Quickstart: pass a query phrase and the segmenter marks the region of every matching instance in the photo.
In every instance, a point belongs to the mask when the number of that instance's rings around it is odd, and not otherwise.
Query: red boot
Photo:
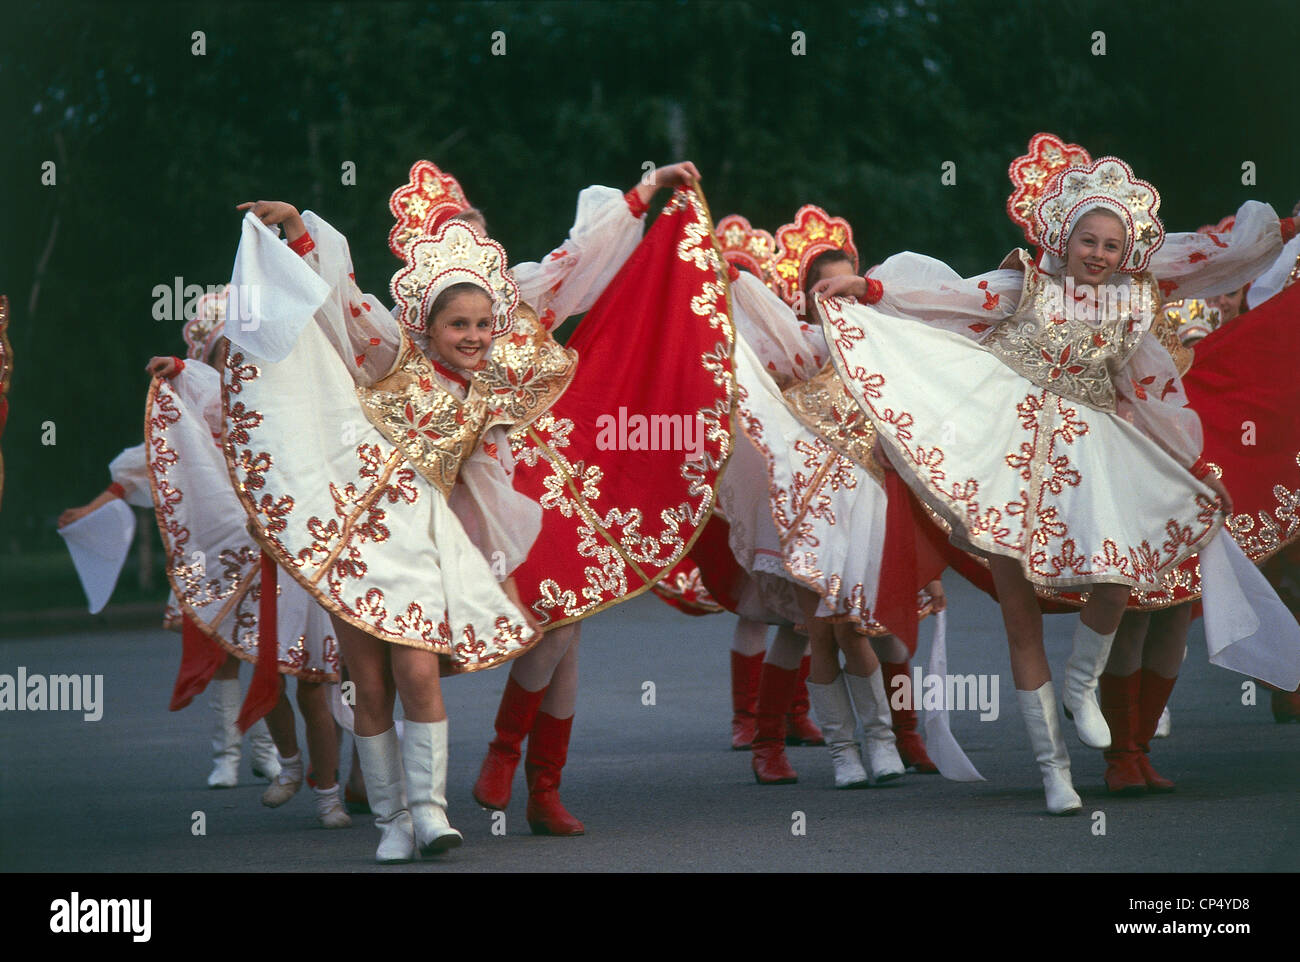
[[[905,766],[919,773],[938,773],[938,768],[929,757],[918,731],[918,721],[915,709],[916,692],[912,692],[912,704],[900,709],[894,707],[898,690],[892,680],[899,675],[909,679],[907,689],[911,688],[909,663],[881,663],[883,679],[886,695],[889,701],[897,750]]]
[[[1284,692],[1274,689],[1271,694],[1271,709],[1275,722],[1281,724],[1300,721],[1300,692]]]
[[[1138,671],[1126,676],[1121,676],[1103,673],[1099,679],[1099,701],[1102,713],[1111,732],[1111,746],[1103,752],[1107,765],[1104,777],[1108,792],[1120,795],[1139,795],[1147,791],[1147,781],[1140,767],[1139,759],[1144,757],[1137,745],[1136,737],[1141,679]]]
[[[1138,766],[1142,773],[1149,791],[1162,793],[1175,791],[1175,783],[1157,773],[1151,765],[1148,757],[1150,740],[1153,736],[1160,717],[1175,685],[1177,678],[1165,678],[1144,668],[1140,673],[1140,682],[1137,735],[1136,740],[1141,752],[1137,759]]]
[[[797,775],[790,765],[785,754],[786,716],[793,701],[798,671],[782,669],[764,661],[760,678],[756,729],[751,761],[756,780],[760,784],[787,784],[797,782]]]
[[[491,742],[473,790],[473,797],[484,808],[503,810],[509,805],[513,777],[520,758],[520,745],[533,725],[546,689],[529,692],[516,683],[512,678],[508,678],[495,722],[497,737]]]
[[[754,739],[759,679],[765,654],[743,655],[733,650],[731,654],[731,676],[733,711],[732,730],[732,749],[738,751],[749,750]]]
[[[529,796],[526,817],[533,835],[570,836],[584,835],[584,825],[570,814],[562,805],[558,791],[561,781],[562,770],[566,762],[573,718],[559,719],[539,710],[529,736],[525,767]]]
[[[809,716],[809,697],[806,681],[810,671],[810,656],[804,656],[800,662],[791,710],[786,717],[786,744],[792,746],[824,746],[826,742],[820,729]]]

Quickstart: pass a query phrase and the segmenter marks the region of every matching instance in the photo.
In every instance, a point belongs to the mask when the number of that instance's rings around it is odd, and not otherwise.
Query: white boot
[[[421,723],[406,719],[401,749],[417,846],[423,856],[435,855],[462,845],[462,835],[450,826],[446,814],[446,790],[448,722]]]
[[[278,752],[264,719],[259,719],[247,732],[254,776],[273,781],[280,772],[280,766]]]
[[[902,776],[906,769],[897,750],[887,696],[884,687],[882,670],[878,668],[870,675],[865,677],[842,673],[863,729],[863,746],[873,785],[893,780]]]
[[[1076,814],[1082,807],[1081,800],[1073,787],[1070,775],[1070,762],[1060,727],[1057,704],[1052,682],[1050,680],[1034,691],[1017,690],[1021,711],[1042,776],[1048,812],[1058,815]]]
[[[810,702],[818,724],[821,728],[834,765],[836,789],[863,788],[870,782],[861,762],[859,745],[855,738],[856,730],[856,718],[842,672],[832,683],[824,685],[806,681]]]
[[[376,861],[383,863],[408,862],[415,858],[415,841],[412,823],[405,796],[401,751],[395,727],[377,736],[355,736],[355,743],[366,784],[370,807],[376,817],[375,824],[381,831],[381,840],[376,853]]]
[[[208,788],[234,788],[238,782],[238,773],[241,754],[241,736],[235,723],[241,706],[239,679],[214,679],[208,685],[209,701],[214,713],[214,727],[212,739],[214,767],[207,781]]]
[[[350,817],[346,811],[341,798],[340,785],[336,784],[329,789],[313,788],[317,816],[323,828],[332,829],[349,827],[352,823]]]
[[[284,804],[300,790],[304,777],[301,751],[289,758],[281,757],[277,751],[277,765],[279,772],[262,795],[262,804],[273,808]]]
[[[1089,748],[1106,749],[1111,745],[1110,730],[1100,708],[1097,696],[1098,680],[1107,661],[1115,633],[1101,636],[1080,621],[1076,627],[1072,652],[1067,664],[1062,689],[1062,699],[1067,716],[1073,719],[1079,739]]]

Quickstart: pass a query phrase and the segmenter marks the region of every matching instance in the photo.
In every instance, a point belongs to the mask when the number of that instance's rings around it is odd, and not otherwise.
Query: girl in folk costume
[[[1254,284],[1248,284],[1219,297],[1178,299],[1163,306],[1154,330],[1175,361],[1190,405],[1203,421],[1206,460],[1234,493],[1234,512],[1226,526],[1247,557],[1260,566],[1286,603],[1286,584],[1276,576],[1285,568],[1288,551],[1300,537],[1300,446],[1292,421],[1297,402],[1290,360],[1298,346],[1295,318],[1300,309],[1300,292],[1279,295],[1242,315],[1237,314]],[[1187,649],[1187,635],[1193,615],[1192,600],[1201,592],[1199,567],[1193,562],[1184,562],[1156,593],[1137,592],[1122,621],[1099,685],[1101,705],[1112,734],[1112,746],[1105,752],[1107,789],[1122,794],[1174,791],[1174,783],[1154,770],[1148,755]],[[1199,230],[1218,245],[1233,229],[1235,217]],[[1294,695],[1273,689],[1274,713],[1277,718],[1279,705]],[[1284,248],[1282,256],[1294,270],[1297,256]],[[1228,318],[1235,321],[1227,330],[1217,331]]]
[[[1131,590],[1158,589],[1165,574],[1199,551],[1206,592],[1207,637],[1221,664],[1261,666],[1276,677],[1300,677],[1300,634],[1281,625],[1276,602],[1255,593],[1247,604],[1241,585],[1256,591],[1258,574],[1230,540],[1216,537],[1230,504],[1226,489],[1201,458],[1201,422],[1186,404],[1174,362],[1149,330],[1162,291],[1212,294],[1231,289],[1272,261],[1290,227],[1262,203],[1244,206],[1232,241],[1220,248],[1202,234],[1163,236],[1157,192],[1114,157],[1055,173],[1034,210],[1035,236],[1045,252],[1041,266],[1021,250],[997,270],[966,280],[938,261],[911,253],[895,255],[865,278],[834,278],[818,283],[833,360],[863,411],[871,418],[893,465],[915,493],[951,527],[953,543],[987,557],[1005,620],[1019,701],[1043,776],[1049,812],[1060,815],[1079,811],[1042,640],[1042,619],[1034,589],[1088,589],[1067,670],[1062,699],[1085,745],[1107,749],[1112,736],[1097,701],[1096,686]],[[1258,640],[1273,629],[1285,632],[1280,645],[1262,651]],[[867,305],[832,299],[840,294],[858,295]]]
[[[542,419],[511,434],[516,488],[531,493],[545,508],[540,543],[518,572],[521,596],[546,632],[544,640],[512,666],[495,721],[495,733],[472,793],[484,808],[506,809],[524,738],[529,739],[525,764],[529,798],[526,815],[532,833],[571,836],[586,830],[561,804],[558,793],[575,711],[580,620],[650,588],[671,572],[695,541],[712,510],[718,476],[731,451],[727,419],[732,402],[731,327],[725,274],[701,195],[694,189],[678,189],[643,241],[641,220],[654,193],[663,186],[691,185],[700,175],[690,162],[665,167],[625,194],[607,187],[588,187],[579,197],[577,219],[565,242],[539,263],[518,264],[513,271],[523,297],[548,329],[574,314],[588,312],[567,344],[578,363],[578,376]],[[616,417],[629,425],[666,416],[695,428],[695,449],[646,450],[629,431],[625,444],[610,427]]]
[[[241,731],[270,728],[266,753],[253,761],[273,781],[261,798],[268,807],[280,806],[300,790],[304,777],[293,712],[280,680],[287,674],[298,678],[298,702],[306,722],[308,742],[318,775],[308,777],[314,787],[318,819],[328,829],[351,824],[338,795],[338,734],[329,708],[327,684],[338,679],[337,647],[326,614],[295,584],[282,585],[273,604],[262,579],[273,571],[245,530],[244,514],[231,487],[220,445],[222,426],[220,376],[208,362],[224,363],[226,342],[223,336],[225,289],[203,296],[183,333],[188,346],[187,359],[155,357],[146,368],[154,377],[146,402],[145,443],[120,454],[110,467],[114,484],[92,504],[63,513],[59,524],[65,527],[116,497],[156,509],[172,591],[166,622],[182,629],[182,660],[170,707],[178,711],[210,684],[216,717],[215,764],[209,787],[233,787],[237,782]],[[240,660],[255,662],[257,669],[241,711],[237,672]]]
[[[380,860],[408,858],[416,844],[428,854],[460,842],[445,820],[446,725],[435,653],[449,674],[491,667],[521,655],[542,637],[533,624],[557,622],[555,608],[595,607],[629,593],[606,554],[611,542],[651,570],[656,550],[629,549],[597,509],[619,515],[630,529],[640,520],[599,503],[607,490],[583,447],[594,447],[594,429],[579,439],[573,418],[558,416],[557,398],[582,399],[592,390],[573,383],[576,355],[552,342],[545,327],[561,313],[548,299],[590,282],[604,258],[621,255],[601,246],[579,261],[560,248],[546,265],[521,265],[516,272],[525,289],[547,279],[533,295],[540,315],[523,302],[500,247],[428,200],[445,175],[421,161],[391,203],[400,220],[389,239],[406,263],[390,285],[397,303],[396,321],[354,287],[344,240],[319,218],[271,205],[255,212],[287,223],[295,246],[310,258],[311,272],[249,219],[235,275],[253,285],[270,276],[281,331],[268,333],[267,309],[240,326],[241,353],[232,358],[228,381],[232,469],[244,481],[245,505],[269,551],[332,612],[358,693],[357,740],[371,804],[383,832]],[[654,542],[665,569],[676,562],[713,504],[711,481],[721,463],[714,454],[707,472],[697,464],[668,495],[699,488],[692,510],[643,525],[652,533],[671,527],[686,533]],[[312,408],[284,411],[285,386],[305,364],[317,373],[324,387]],[[539,741],[535,796],[558,800],[557,740],[547,733]],[[580,213],[633,218],[624,195],[614,192],[623,212],[611,211],[598,190],[580,199]],[[305,422],[332,455],[325,464],[295,448]],[[661,237],[697,275],[712,278],[683,237]],[[392,721],[394,687],[403,699],[407,720],[400,758]],[[718,404],[730,404],[729,371],[708,374]],[[680,191],[671,206],[680,226],[698,201]],[[730,347],[728,325],[713,332],[714,349]],[[578,590],[595,572],[607,575],[577,602]],[[538,560],[523,563],[539,536],[546,546]],[[718,328],[717,314],[706,311],[695,326]],[[654,291],[629,294],[657,308]],[[599,522],[600,543],[592,547],[589,521]],[[411,812],[402,790],[403,760]]]
[[[734,452],[719,490],[729,492],[689,555],[674,572],[674,583],[655,587],[668,602],[690,614],[712,613],[727,609],[738,615],[730,653],[733,750],[751,750],[762,715],[768,754],[781,739],[787,745],[823,746],[822,732],[808,716],[809,705],[806,684],[810,663],[806,638],[794,628],[800,617],[793,582],[769,569],[769,563],[779,568],[780,547],[767,496],[767,471],[761,456],[734,425],[733,432],[741,444]],[[743,216],[731,215],[718,220],[714,233],[734,284],[743,270],[772,286],[777,245],[770,232],[754,229]],[[772,371],[788,362],[784,348],[750,324],[744,335]],[[740,567],[732,551],[729,518],[734,514],[737,526],[753,531],[747,538],[749,569]],[[769,624],[779,626],[770,645],[766,644]],[[719,599],[709,592],[706,583],[719,591]],[[759,783],[765,780],[756,768]]]
[[[914,727],[903,718],[898,738],[891,729],[890,705],[879,660],[868,635],[876,634],[891,661],[907,661],[908,648],[890,636],[875,615],[885,523],[885,496],[872,469],[870,428],[825,363],[826,347],[815,327],[800,323],[787,304],[752,273],[741,273],[733,283],[737,323],[738,421],[749,444],[737,450],[737,462],[750,470],[730,469],[719,490],[731,524],[731,544],[738,562],[760,581],[773,577],[795,587],[798,620],[808,627],[811,647],[810,699],[835,763],[837,787],[849,788],[899,777],[906,770],[895,739],[909,750],[908,763],[922,770],[934,770]],[[809,277],[852,264],[856,255],[847,223],[811,206],[800,209],[795,223],[782,227],[772,275],[788,299],[798,299]],[[752,766],[759,783],[793,782],[795,775],[784,755],[782,722],[793,688],[762,684]],[[862,721],[870,780],[857,741],[858,718]],[[839,652],[843,651],[847,665],[840,671]],[[915,607],[915,586],[907,599]],[[930,585],[941,599],[941,586]]]

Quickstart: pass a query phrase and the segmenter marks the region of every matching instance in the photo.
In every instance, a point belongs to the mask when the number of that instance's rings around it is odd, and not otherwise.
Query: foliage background
[[[645,161],[695,160],[715,217],[737,211],[772,231],[808,201],[851,219],[866,264],[905,248],[934,254],[967,275],[990,267],[1022,239],[1004,215],[1007,165],[1037,130],[1051,130],[1097,154],[1117,153],[1161,190],[1167,228],[1193,230],[1255,197],[1287,213],[1300,192],[1294,96],[1300,16],[1294,3],[1161,3],[902,0],[837,4],[700,3],[244,4],[34,3],[0,13],[0,215],[0,291],[11,296],[10,338],[17,358],[3,450],[6,477],[0,526],[0,611],[46,604],[84,604],[53,521],[61,509],[88,501],[108,483],[107,462],[140,439],[148,357],[183,352],[179,324],[152,320],[153,287],[177,276],[202,285],[227,281],[240,227],[236,201],[281,198],[322,213],[349,237],[361,287],[384,295],[395,263],[386,249],[387,199],[415,158],[428,157],[458,176],[514,259],[535,259],[564,237],[578,190],[591,182],[631,186]],[[57,186],[41,186],[41,163],[57,163]],[[941,163],[956,162],[957,184],[941,185]],[[1242,186],[1242,163],[1257,164],[1258,185]],[[506,32],[506,56],[490,55],[495,30]],[[341,164],[356,163],[356,186],[341,185]],[[195,30],[205,31],[206,56],[190,53]],[[790,53],[796,29],[806,36],[806,56]],[[46,421],[56,424],[56,445],[39,443]],[[1094,31],[1105,32],[1106,55],[1092,54]]]

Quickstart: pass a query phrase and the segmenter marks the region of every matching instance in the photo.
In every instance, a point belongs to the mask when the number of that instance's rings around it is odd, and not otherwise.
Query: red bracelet
[[[175,368],[169,377],[173,377],[180,374],[184,369],[185,365],[185,361],[177,357],[174,356],[170,359],[174,362]]]
[[[868,277],[863,277],[867,285],[867,291],[862,297],[858,298],[859,302],[870,305],[878,303],[883,296],[883,284],[876,279]]]
[[[300,256],[304,256],[313,250],[315,245],[310,233],[304,232],[300,237],[288,243],[288,247],[293,251]]]
[[[636,188],[628,190],[625,194],[624,198],[631,213],[638,218],[642,217],[649,209],[648,204],[642,200]]]
[[[1203,456],[1198,456],[1195,462],[1191,465],[1189,469],[1193,476],[1199,480],[1203,479],[1211,473],[1211,468],[1208,462],[1206,462]]]
[[[107,489],[114,497],[121,499],[125,499],[126,493],[125,488],[120,484],[116,482],[112,482]]]
[[[1284,243],[1288,243],[1296,236],[1297,230],[1295,217],[1288,217],[1286,218],[1281,218],[1279,222],[1282,238]]]

